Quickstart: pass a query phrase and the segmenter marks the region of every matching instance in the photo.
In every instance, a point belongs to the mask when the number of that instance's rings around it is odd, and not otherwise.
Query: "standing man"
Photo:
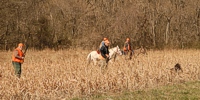
[[[123,48],[125,55],[128,55],[130,60],[132,59],[132,53],[130,41],[130,38],[127,38],[124,44],[124,50]]]
[[[12,59],[12,63],[15,71],[15,74],[19,79],[21,75],[21,64],[23,63],[24,59],[24,53],[22,51],[24,45],[21,43],[19,43],[17,48],[13,51]]]
[[[103,45],[100,49],[101,54],[100,55],[101,64],[101,68],[106,68],[107,66],[107,64],[109,60],[109,52],[108,47],[110,43],[107,39],[105,42],[104,40],[105,45]]]

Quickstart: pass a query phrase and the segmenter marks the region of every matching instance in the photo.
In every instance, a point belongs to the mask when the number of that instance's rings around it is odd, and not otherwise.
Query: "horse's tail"
[[[88,66],[90,64],[91,58],[91,53],[87,56]]]

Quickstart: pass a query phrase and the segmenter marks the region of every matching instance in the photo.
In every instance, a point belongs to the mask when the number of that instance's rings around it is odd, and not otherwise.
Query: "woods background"
[[[27,44],[31,47],[40,50],[47,48],[50,48],[55,50],[73,48],[79,47],[83,49],[97,49],[100,42],[104,37],[108,37],[113,46],[119,45],[121,48],[124,42],[127,37],[130,37],[134,48],[138,47],[142,45],[148,48],[158,49],[171,48],[200,48],[200,0],[0,0],[0,50],[9,50],[14,48],[20,42]]]

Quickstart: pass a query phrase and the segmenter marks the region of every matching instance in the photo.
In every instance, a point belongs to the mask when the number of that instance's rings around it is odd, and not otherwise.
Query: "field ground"
[[[22,66],[22,77],[19,79],[16,78],[13,71],[13,67],[11,63],[11,57],[12,53],[10,50],[9,52],[1,51],[0,54],[0,97],[1,100],[57,100],[74,98],[75,99],[82,98],[89,99],[93,97],[96,99],[135,99],[145,99],[199,99],[199,95],[200,65],[200,50],[174,50],[154,51],[152,50],[148,51],[148,55],[141,55],[131,60],[125,60],[123,56],[117,56],[116,61],[113,63],[109,62],[108,68],[104,72],[97,66],[95,66],[91,63],[88,67],[87,64],[86,58],[89,51],[78,49],[74,50],[61,50],[56,52],[51,50],[36,51],[32,50],[28,50],[24,64]],[[170,68],[173,68],[178,62],[181,66],[184,72],[172,73],[170,72]]]
[[[195,81],[197,82],[189,82],[178,84],[163,86],[156,88],[152,89],[140,90],[132,92],[124,92],[120,94],[113,94],[107,95],[109,94],[103,94],[95,95],[91,97],[87,98],[74,98],[71,100],[79,100],[83,99],[87,100],[91,99],[89,100],[199,100],[200,98],[200,81]]]

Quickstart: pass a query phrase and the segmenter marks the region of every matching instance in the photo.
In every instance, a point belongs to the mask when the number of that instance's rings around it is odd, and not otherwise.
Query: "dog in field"
[[[170,71],[171,73],[176,72],[176,73],[181,71],[182,73],[183,71],[181,66],[178,62],[174,67],[175,68],[171,68]]]

